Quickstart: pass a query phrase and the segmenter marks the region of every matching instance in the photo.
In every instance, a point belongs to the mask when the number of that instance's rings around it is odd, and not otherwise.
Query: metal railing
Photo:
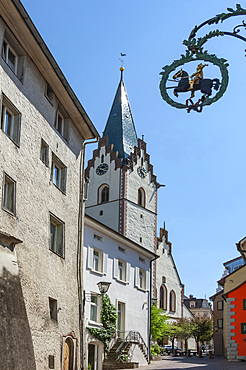
[[[139,332],[135,331],[129,331],[124,340],[123,338],[122,341],[116,350],[116,353],[118,353],[124,349],[129,343],[136,343],[140,345],[141,345],[142,348],[145,355],[148,357],[148,348],[142,336]],[[117,332],[118,339],[122,337],[122,334],[126,334],[122,332]]]

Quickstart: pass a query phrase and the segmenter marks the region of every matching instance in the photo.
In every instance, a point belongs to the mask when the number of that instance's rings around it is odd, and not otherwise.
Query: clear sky
[[[92,0],[88,1],[74,0],[45,0],[39,1],[23,0],[23,4],[98,131],[102,134],[120,78],[120,52],[126,53],[124,79],[138,136],[144,136],[157,179],[166,188],[160,188],[158,195],[158,227],[162,227],[165,222],[173,248],[173,255],[182,281],[185,285],[185,295],[192,294],[197,297],[211,296],[216,291],[216,281],[220,279],[223,269],[223,263],[239,255],[234,244],[246,235],[245,215],[246,211],[246,199],[245,142],[246,138],[245,95],[246,78],[245,69],[245,43],[229,36],[220,37],[207,42],[205,49],[227,59],[229,63],[229,86],[224,96],[217,102],[210,106],[205,107],[202,113],[190,112],[171,107],[162,99],[159,91],[160,73],[164,65],[170,64],[186,51],[182,41],[187,38],[192,28],[219,13],[226,11],[227,6],[235,9],[235,1],[212,1],[198,2],[194,0],[124,0]],[[245,18],[236,17],[231,21],[227,21],[214,27],[226,31],[230,31]],[[208,67],[203,71],[206,77],[220,77],[219,69]],[[199,37],[215,28],[204,27]],[[91,144],[87,154],[88,160],[94,148]],[[179,99],[183,104],[187,95],[182,94]],[[189,73],[195,72],[195,66]],[[246,9],[246,4],[240,3]]]

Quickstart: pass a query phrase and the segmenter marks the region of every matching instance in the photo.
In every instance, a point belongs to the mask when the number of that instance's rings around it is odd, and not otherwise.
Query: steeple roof
[[[123,158],[123,163],[129,157],[131,152],[134,150],[134,146],[138,146],[137,136],[129,103],[126,90],[125,85],[123,81],[123,68],[121,68],[121,77],[120,81],[106,125],[103,135],[108,137],[109,144],[114,144],[114,151],[118,151],[118,158]]]

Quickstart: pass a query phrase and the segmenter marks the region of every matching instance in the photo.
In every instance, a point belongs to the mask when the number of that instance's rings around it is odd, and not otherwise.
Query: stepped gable
[[[159,183],[157,181],[156,175],[154,175],[153,170],[153,166],[154,165],[150,164],[150,156],[147,152],[146,154],[146,144],[142,139],[138,138],[138,146],[136,146],[135,145],[134,150],[130,155],[128,159],[127,157],[126,163],[123,167],[123,170],[128,170],[126,169],[131,168],[132,171],[133,169],[133,163],[137,164],[137,159],[140,158],[141,158],[141,149],[143,150],[144,154],[144,159],[147,163],[147,172],[151,172],[151,182],[153,182],[156,184],[157,188],[159,187]]]
[[[110,162],[115,161],[115,170],[121,167],[122,163],[123,160],[118,158],[118,151],[114,151],[114,146],[113,144],[109,145],[108,142],[108,137],[103,137],[99,139],[98,144],[98,148],[93,151],[93,157],[92,159],[88,161],[88,163],[87,167],[85,171],[85,175],[88,179],[89,178],[90,167],[94,168],[96,158],[99,158],[100,156],[100,149],[103,147],[105,147],[105,155],[110,154]]]
[[[168,253],[171,255],[172,251],[172,244],[169,240],[168,242],[168,232],[165,228],[165,222],[164,224],[164,228],[160,228],[160,235],[161,236],[157,237],[157,250],[158,248],[159,243],[164,242],[168,245],[169,249]]]

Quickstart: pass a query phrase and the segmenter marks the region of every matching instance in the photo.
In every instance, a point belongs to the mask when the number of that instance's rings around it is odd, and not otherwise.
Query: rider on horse
[[[204,64],[204,66],[202,63],[197,66],[197,71],[190,76],[191,78],[191,80],[189,82],[190,86],[188,90],[193,90],[191,96],[192,99],[194,96],[194,92],[193,87],[194,89],[194,84],[197,83],[195,82],[200,80],[198,79],[203,79],[203,68],[206,66],[208,66],[208,64]]]

